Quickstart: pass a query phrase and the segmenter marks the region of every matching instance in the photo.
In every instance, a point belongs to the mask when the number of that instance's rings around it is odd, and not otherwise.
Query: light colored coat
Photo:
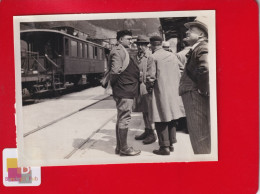
[[[178,65],[177,57],[173,53],[165,51],[164,49],[160,48],[154,52],[151,56],[154,61],[155,62],[148,66],[147,78],[147,82],[154,82],[154,86],[151,95],[151,103],[149,106],[150,120],[153,122],[167,122],[178,119],[182,117],[185,117],[185,113],[182,100],[178,93],[179,82],[181,74]]]
[[[182,73],[184,69],[187,62],[187,58],[186,55],[189,51],[191,48],[191,46],[188,46],[186,47],[181,51],[177,53],[177,57],[181,63],[180,63],[179,67]]]
[[[138,57],[137,52],[135,56],[136,57],[134,57],[140,71],[140,81],[139,94],[137,98],[135,98],[134,103],[133,111],[136,112],[148,112],[148,105],[149,95],[146,88],[146,83],[147,67],[149,63],[150,67],[152,64],[150,63],[154,63],[153,58],[150,57],[152,53],[151,52],[148,48],[141,57]]]

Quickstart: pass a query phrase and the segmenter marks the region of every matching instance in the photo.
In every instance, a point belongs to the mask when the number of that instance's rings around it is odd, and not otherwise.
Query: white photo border
[[[16,111],[17,142],[18,152],[18,166],[53,166],[76,165],[99,164],[139,163],[177,162],[207,161],[218,161],[218,143],[217,110],[216,64],[216,33],[215,10],[198,10],[194,11],[187,11],[143,12],[119,13],[110,13],[88,14],[63,14],[43,15],[21,16],[13,16],[14,38],[15,68],[16,105],[15,103]],[[210,82],[210,108],[211,130],[211,154],[203,155],[194,155],[191,160],[187,161],[162,158],[161,157],[157,158],[131,157],[121,157],[117,160],[107,158],[106,160],[92,159],[80,159],[74,160],[70,159],[40,160],[42,159],[34,160],[27,160],[23,153],[24,153],[23,130],[22,97],[21,90],[22,92],[21,83],[21,60],[20,37],[20,24],[24,22],[40,22],[63,21],[97,20],[120,19],[148,18],[187,17],[196,17],[199,16],[207,16],[209,23],[208,29],[209,41],[209,52],[208,57],[210,65],[209,64]]]

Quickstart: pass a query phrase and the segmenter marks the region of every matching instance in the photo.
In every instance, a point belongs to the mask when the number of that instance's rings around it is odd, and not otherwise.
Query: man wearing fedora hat
[[[138,112],[142,112],[145,127],[145,131],[140,135],[135,136],[136,141],[137,140],[143,140],[144,145],[145,144],[150,144],[156,141],[156,135],[152,126],[152,122],[149,120],[148,103],[149,105],[150,96],[147,91],[146,86],[146,82],[147,66],[154,62],[150,56],[152,54],[148,47],[149,42],[150,44],[149,38],[143,35],[139,35],[135,44],[137,45],[138,51],[136,58],[135,56],[140,72],[140,86],[139,95],[136,99],[135,97],[134,110],[132,111]]]
[[[187,62],[180,82],[179,93],[182,97],[186,114],[187,120],[188,129],[193,150],[195,154],[210,154],[211,150],[211,135],[210,130],[209,97],[209,79],[208,62],[207,58],[208,54],[208,45],[207,41],[208,37],[208,30],[206,24],[198,20],[198,17],[194,22],[190,22],[183,25],[189,30],[186,33],[186,40],[188,44],[192,46],[192,47],[186,56],[187,58]]]
[[[153,153],[159,155],[169,155],[171,151],[174,151],[173,145],[176,141],[176,120],[182,117],[185,117],[185,113],[181,97],[179,96],[178,91],[180,77],[180,73],[177,58],[173,53],[166,51],[162,48],[162,38],[158,36],[154,36],[150,38],[151,48],[153,53],[151,56],[154,62],[148,65],[147,78],[147,84],[146,84],[148,92],[151,94],[150,109],[149,116],[151,121],[155,122],[155,129],[156,129],[160,147],[158,150],[154,150]]]

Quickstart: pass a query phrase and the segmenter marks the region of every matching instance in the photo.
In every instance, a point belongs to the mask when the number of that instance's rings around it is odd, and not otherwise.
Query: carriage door
[[[66,38],[68,37],[63,37],[63,57],[64,55],[63,60],[63,64],[64,74],[68,73],[67,72],[67,65],[69,64],[70,56],[70,39]]]
[[[94,46],[89,44],[89,51],[88,49],[89,54],[88,52],[89,56],[88,54],[90,60],[89,71],[90,73],[95,72],[95,47]]]

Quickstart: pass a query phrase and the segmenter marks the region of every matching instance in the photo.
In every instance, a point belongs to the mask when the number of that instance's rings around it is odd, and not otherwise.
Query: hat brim
[[[151,42],[149,41],[136,41],[133,43],[138,44],[138,43],[141,44],[149,44]]]
[[[185,23],[184,25],[188,30],[191,26],[195,26],[199,28],[208,34],[208,30],[206,26],[206,25],[203,24],[198,22],[187,22],[189,23]]]

